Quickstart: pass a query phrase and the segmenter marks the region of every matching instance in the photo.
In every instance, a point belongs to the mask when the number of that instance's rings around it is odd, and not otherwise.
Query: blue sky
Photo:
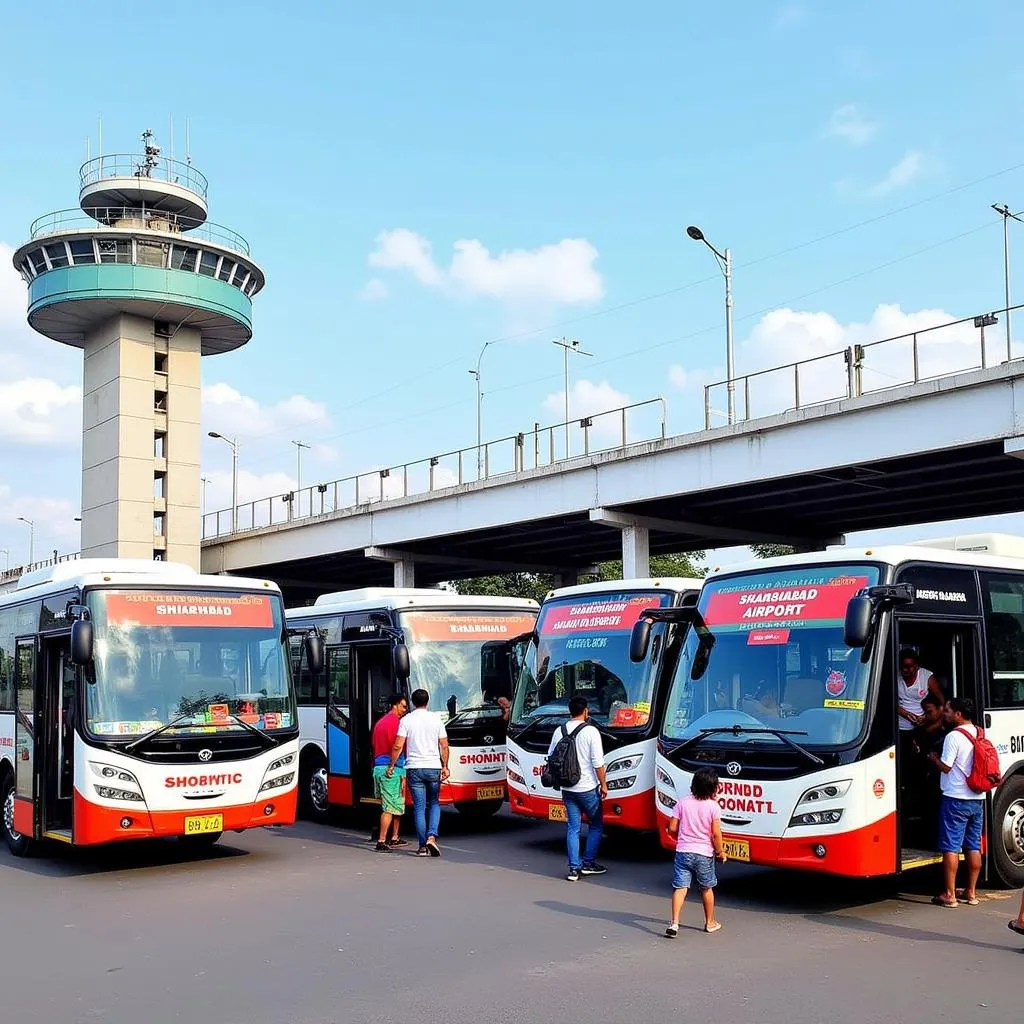
[[[254,0],[243,7],[214,4],[199,17],[184,7],[110,2],[99,20],[94,8],[66,2],[7,11],[0,55],[5,84],[0,136],[0,244],[19,245],[34,216],[76,204],[77,169],[102,115],[105,151],[134,150],[141,129],[151,127],[168,153],[171,114],[179,158],[189,117],[192,161],[211,179],[210,218],[244,233],[269,280],[254,309],[255,337],[243,351],[205,361],[206,427],[241,435],[244,490],[277,494],[294,474],[294,437],[312,444],[303,477],[327,479],[473,443],[476,393],[469,373],[484,342],[501,338],[484,355],[485,434],[495,437],[561,418],[561,357],[551,338],[577,336],[595,357],[574,363],[574,412],[666,395],[671,431],[699,425],[703,382],[723,376],[722,281],[710,253],[682,235],[686,223],[699,223],[716,245],[734,250],[738,370],[831,350],[843,339],[898,332],[915,315],[931,322],[1002,305],[1001,229],[990,202],[1024,206],[1024,141],[1014,129],[1024,78],[1019,4],[989,0],[944,11],[931,4],[640,3],[287,5]],[[37,551],[74,549],[78,493],[79,355],[33,335],[23,324],[24,285],[0,267],[0,443],[0,547],[24,558],[23,513],[37,519]],[[211,509],[227,497],[227,449],[213,445],[203,455]],[[765,325],[762,315],[786,307],[794,313]]]

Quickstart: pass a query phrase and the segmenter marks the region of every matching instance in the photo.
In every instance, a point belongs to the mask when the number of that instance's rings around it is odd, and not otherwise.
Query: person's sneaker
[[[581,869],[580,873],[583,875],[601,875],[607,872],[607,868],[599,863],[595,862],[590,864],[584,864]]]
[[[409,845],[408,841],[402,838],[393,838],[387,840],[387,845],[392,848],[405,847]]]
[[[580,876],[580,871],[574,868],[570,868],[566,876],[566,880],[571,882],[575,882],[579,880]]]
[[[665,935],[670,938],[677,938],[679,931],[679,927],[678,923],[670,923],[665,932]]]
[[[390,846],[386,842],[382,842],[378,841],[375,846],[375,852],[390,852]]]

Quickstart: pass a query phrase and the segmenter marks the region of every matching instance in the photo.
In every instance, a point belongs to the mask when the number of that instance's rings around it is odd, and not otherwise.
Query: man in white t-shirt
[[[437,841],[440,819],[440,786],[449,776],[449,746],[444,724],[438,715],[428,710],[429,696],[425,689],[417,689],[410,695],[414,710],[401,719],[386,773],[390,778],[404,749],[406,756],[406,781],[412,796],[414,819],[419,841],[418,856],[442,856]]]
[[[575,738],[577,756],[580,768],[580,779],[575,785],[563,786],[561,790],[567,821],[566,837],[569,867],[566,880],[577,881],[581,875],[597,875],[606,873],[607,869],[595,861],[603,831],[603,814],[602,801],[608,794],[606,782],[603,749],[600,733],[596,727],[588,724],[589,708],[586,698],[574,696],[569,700],[568,707],[571,718],[564,729]],[[589,824],[586,847],[581,859],[580,840],[583,814],[587,817]],[[549,759],[564,734],[560,725],[554,732],[548,751]]]
[[[941,755],[931,754],[929,758],[942,774],[940,779],[941,799],[938,848],[942,852],[946,891],[931,900],[935,905],[952,908],[958,905],[958,895],[955,888],[960,852],[964,853],[968,871],[968,882],[959,899],[971,906],[977,905],[976,886],[982,864],[980,851],[985,809],[985,794],[973,791],[966,782],[973,768],[974,752],[973,738],[977,737],[974,702],[966,698],[955,698],[946,704],[944,717],[951,730],[945,738]]]

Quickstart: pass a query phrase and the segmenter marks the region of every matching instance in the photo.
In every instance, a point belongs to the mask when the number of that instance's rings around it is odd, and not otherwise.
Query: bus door
[[[40,736],[44,753],[38,773],[43,781],[42,824],[44,834],[71,841],[73,789],[75,702],[77,670],[70,658],[70,634],[44,637],[41,642],[38,680],[42,692],[41,707],[46,709],[36,720],[42,727]]]
[[[353,661],[351,698],[352,714],[352,774],[355,803],[375,803],[373,776],[372,730],[377,721],[390,710],[388,698],[397,690],[393,672],[393,645],[390,640],[383,643],[378,642],[355,644],[351,647]]]
[[[13,811],[13,822],[9,827],[21,837],[28,839],[37,838],[41,835],[40,811],[42,802],[42,793],[35,767],[43,763],[42,751],[37,745],[36,726],[41,720],[41,711],[39,707],[40,689],[37,685],[37,665],[38,659],[37,640],[33,637],[16,640],[15,675],[17,697],[15,735],[15,797]]]
[[[912,618],[908,616],[897,619],[894,676],[897,693],[904,684],[900,669],[903,663],[915,658],[922,670],[922,681],[929,675],[936,677],[945,699],[968,697],[980,708],[982,657],[980,622]],[[927,761],[930,751],[941,752],[943,733],[930,733],[914,730],[911,736],[904,732],[897,747],[897,761],[899,805],[898,809],[903,867],[907,866],[908,856],[920,863],[920,851],[935,851],[937,841],[940,773]]]
[[[350,806],[354,803],[353,788],[353,763],[351,681],[351,650],[349,645],[327,647],[325,652],[324,669],[327,679],[326,712],[326,740],[328,768],[327,789],[327,800],[330,805]]]

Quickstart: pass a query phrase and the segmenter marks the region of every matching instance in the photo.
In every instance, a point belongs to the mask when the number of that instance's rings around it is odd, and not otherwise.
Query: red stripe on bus
[[[604,824],[620,826],[642,831],[652,831],[657,825],[653,802],[654,798],[652,789],[640,793],[619,797],[612,793],[604,802]],[[547,797],[535,796],[512,787],[509,787],[509,801],[511,809],[516,814],[545,820],[549,820],[549,810],[551,806],[563,806],[561,800],[553,800]]]
[[[354,801],[352,780],[350,776],[329,775],[327,782],[327,796],[328,804],[348,807],[353,806]]]
[[[19,833],[30,838],[34,836],[33,804],[32,800],[16,796],[14,810],[14,829]]]

